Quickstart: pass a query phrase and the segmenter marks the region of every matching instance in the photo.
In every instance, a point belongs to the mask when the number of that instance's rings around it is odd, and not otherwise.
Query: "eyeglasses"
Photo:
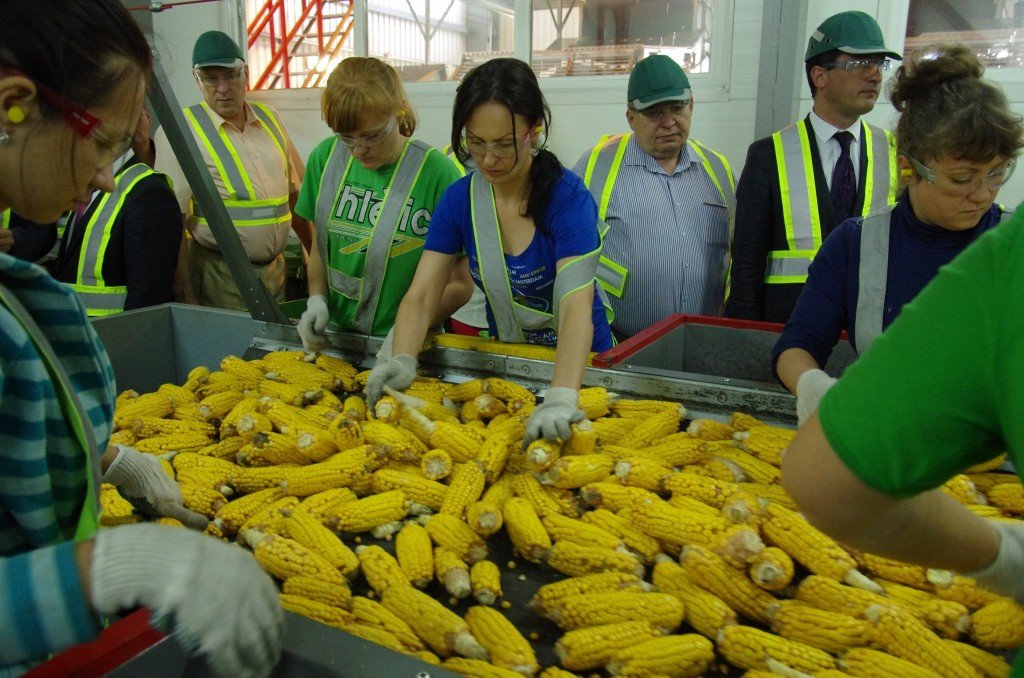
[[[527,130],[522,139],[500,141],[488,144],[476,139],[470,139],[464,132],[462,142],[472,155],[482,157],[489,151],[496,157],[504,159],[515,155],[517,145],[524,145],[529,138],[530,130]]]
[[[913,158],[908,156],[908,158],[920,176],[927,182],[936,186],[950,194],[965,197],[974,193],[984,185],[992,192],[996,192],[1009,181],[1015,169],[1016,159],[1007,160],[1006,164],[994,170],[983,176],[964,174],[957,176],[940,175],[936,170],[927,166]]]
[[[99,130],[102,120],[89,112],[83,107],[68,100],[41,82],[33,80],[40,95],[49,105],[61,112],[65,122],[80,138],[93,140],[99,150],[98,162],[101,167],[110,164],[125,153],[132,146],[133,134],[127,133],[115,143]],[[0,68],[15,75],[28,78],[31,77],[23,72],[0,62]]]
[[[682,116],[690,105],[690,100],[686,100],[678,103],[667,104],[648,109],[641,110],[633,109],[636,112],[652,123],[659,123],[663,121],[666,116],[673,118]]]
[[[215,89],[223,83],[232,86],[237,85],[243,78],[245,67],[241,66],[221,75],[212,75],[200,72],[198,69],[193,70],[201,86],[211,89]]]
[[[385,141],[392,131],[397,117],[393,114],[384,128],[374,133],[361,137],[351,137],[335,131],[335,135],[348,149],[354,149],[357,145],[366,148],[373,148]]]
[[[825,68],[830,69],[842,70],[859,76],[872,75],[877,72],[888,71],[891,66],[891,61],[887,58],[880,58],[878,59],[853,59],[842,62],[832,62],[824,65]]]

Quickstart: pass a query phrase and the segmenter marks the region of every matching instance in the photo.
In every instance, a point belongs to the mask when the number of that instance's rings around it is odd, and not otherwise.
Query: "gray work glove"
[[[275,585],[250,554],[241,548],[195,532],[157,524],[138,524],[101,530],[95,535],[90,574],[92,607],[102,615],[111,615],[143,605],[151,610],[154,625],[168,632],[191,654],[202,656],[217,675],[239,678],[243,676],[268,676],[279,658],[284,617]]]
[[[147,517],[164,517],[175,518],[191,529],[204,530],[209,522],[207,517],[184,508],[182,495],[179,485],[166,473],[157,456],[141,453],[132,447],[117,445],[118,453],[102,477],[102,482],[115,485],[122,496],[132,504],[134,508]]]
[[[567,441],[572,433],[571,424],[581,421],[585,418],[584,412],[578,407],[579,395],[577,390],[561,387],[547,388],[542,403],[535,408],[526,423],[523,447],[540,438],[550,441],[558,440]]]
[[[300,318],[298,326],[298,332],[303,344],[304,349],[311,352],[321,350],[328,345],[324,333],[329,320],[329,311],[326,296],[317,294],[310,296],[307,300],[306,309]]]
[[[1000,536],[1000,546],[996,559],[986,568],[977,572],[964,573],[965,576],[975,579],[981,587],[1012,598],[1024,605],[1024,525],[998,522],[994,525]]]
[[[411,385],[416,376],[417,360],[415,356],[408,354],[399,354],[383,362],[379,361],[370,373],[365,390],[368,409],[372,409],[383,394],[383,388],[387,386],[397,391],[404,390]]]
[[[798,380],[796,392],[796,402],[798,422],[798,426],[802,426],[818,409],[824,394],[838,381],[820,369],[812,369],[804,372]]]

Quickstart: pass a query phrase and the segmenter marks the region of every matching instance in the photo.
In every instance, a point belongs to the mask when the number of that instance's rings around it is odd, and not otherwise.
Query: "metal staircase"
[[[253,66],[252,89],[283,89],[321,86],[336,62],[352,30],[353,22],[353,0],[264,0],[255,12],[247,28],[249,55]]]

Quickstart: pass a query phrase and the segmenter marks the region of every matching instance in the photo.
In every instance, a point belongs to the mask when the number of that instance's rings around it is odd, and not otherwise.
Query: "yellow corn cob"
[[[342,406],[341,401],[329,391],[323,391],[324,396],[315,404],[306,406],[303,411],[317,420],[326,421],[328,425],[335,419],[341,417],[340,409]]]
[[[777,467],[754,456],[747,452],[736,447],[730,443],[711,443],[706,446],[707,455],[711,459],[726,462],[739,468],[746,479],[752,482],[767,485],[779,483],[781,476],[781,470]]]
[[[552,666],[547,668],[538,675],[538,678],[577,678],[576,674],[566,671],[554,666]]]
[[[379,595],[392,586],[400,585],[409,586],[410,581],[396,559],[381,547],[376,545],[356,547],[356,551],[361,567],[361,571],[367,582]]]
[[[476,397],[462,402],[459,408],[459,417],[462,422],[468,424],[480,422],[484,421],[484,417],[480,411],[476,403]],[[491,396],[482,395],[478,397],[488,397],[499,403],[504,407],[504,404]]]
[[[746,491],[753,495],[779,506],[795,511],[797,507],[796,503],[781,485],[763,485],[752,483],[741,482],[734,485],[736,491]]]
[[[447,392],[447,396],[453,401],[459,403],[472,400],[481,395],[485,392],[485,380],[481,379],[474,379],[457,384],[450,387]]]
[[[470,631],[465,621],[426,594],[419,591],[410,586],[391,586],[383,593],[382,603],[387,609],[404,620],[413,630],[434,652],[444,658],[456,653],[471,658],[486,659],[487,653]]]
[[[503,520],[508,534],[516,551],[523,557],[532,562],[541,562],[547,559],[552,546],[550,538],[535,510],[533,504],[521,497],[512,497],[505,502],[503,508]]]
[[[485,542],[460,519],[447,514],[436,514],[427,519],[425,526],[434,544],[452,551],[467,562],[471,564],[487,558],[487,547]]]
[[[500,378],[493,378],[486,379],[485,392],[507,403],[518,402],[523,404],[532,405],[536,403],[536,398],[528,389],[513,382]]]
[[[221,370],[233,374],[240,379],[255,380],[261,380],[264,376],[263,371],[254,363],[245,360],[235,355],[228,355],[221,359],[219,365]]]
[[[731,441],[735,431],[730,425],[716,420],[705,418],[692,419],[685,432],[692,437],[708,441]]]
[[[424,476],[431,480],[441,480],[449,476],[452,470],[452,460],[449,454],[443,450],[439,449],[432,449],[421,457],[420,465]]]
[[[237,453],[246,442],[237,436],[230,436],[196,451],[197,454],[231,461],[235,460]]]
[[[966,504],[965,507],[973,513],[981,517],[986,518],[1003,519],[1007,518],[1009,514],[998,507],[987,504]]]
[[[407,652],[408,655],[416,658],[425,663],[435,666],[441,666],[442,662],[438,656],[428,650],[422,650],[414,652]],[[480,661],[478,660],[466,660],[469,661]]]
[[[406,651],[421,651],[425,649],[424,643],[416,634],[411,627],[394,612],[378,602],[357,595],[352,601],[352,610],[357,622],[369,626],[376,627],[394,636],[401,644]]]
[[[522,636],[513,624],[495,609],[482,606],[473,606],[466,612],[465,620],[474,636],[487,651],[492,664],[522,675],[534,675],[539,669],[535,654],[528,640]]]
[[[482,560],[472,565],[470,569],[470,581],[473,597],[482,605],[493,605],[503,594],[500,578],[500,571],[496,564],[488,560]]]
[[[967,475],[978,491],[987,494],[990,489],[996,485],[1006,483],[1010,483],[1021,484],[1021,479],[1012,473],[1001,471],[988,471],[986,472],[968,472]]]
[[[719,515],[708,516],[678,508],[660,499],[642,501],[630,509],[630,515],[634,525],[646,534],[666,544],[678,546],[690,544],[712,547],[729,560],[739,563],[747,562],[764,548],[757,532],[744,525],[735,525]]]
[[[737,615],[725,601],[709,591],[693,583],[682,568],[667,556],[661,555],[658,559],[652,571],[652,582],[658,591],[673,595],[683,603],[685,621],[700,633],[710,638],[715,638],[719,630],[728,625],[737,623]]]
[[[880,606],[869,609],[868,616],[874,623],[874,642],[877,646],[894,655],[943,674],[969,677],[977,675],[971,667],[961,655],[947,645],[922,622],[907,612],[897,608]]]
[[[236,434],[244,439],[248,440],[258,433],[267,433],[274,430],[274,424],[268,416],[258,411],[253,411],[241,415],[235,423],[234,426]]]
[[[194,391],[172,383],[164,383],[158,387],[157,392],[166,395],[171,401],[174,407],[181,403],[192,402],[196,401]],[[120,407],[120,395],[116,404]],[[135,397],[139,396],[136,392]]]
[[[233,408],[246,397],[239,391],[231,390],[227,390],[204,397],[199,403],[199,411],[206,420],[220,419],[230,413]]]
[[[343,400],[342,409],[342,418],[354,422],[361,422],[367,420],[367,408],[365,400],[360,395],[350,395]]]
[[[587,387],[579,389],[579,402],[578,407],[583,410],[587,418],[591,420],[597,419],[605,416],[610,412],[611,400],[611,394],[603,387]]]
[[[611,415],[625,418],[632,417],[643,419],[661,411],[678,409],[679,403],[663,400],[641,399],[625,399],[614,396],[609,408]]]
[[[415,523],[409,522],[399,531],[395,540],[395,549],[397,561],[411,584],[419,589],[428,585],[434,576],[433,547],[430,537],[425,528]]]
[[[406,460],[418,463],[421,456],[429,450],[423,442],[409,431],[400,427],[395,427],[376,420],[369,420],[360,425],[364,441],[367,443],[383,445],[389,448],[392,459]]]
[[[262,395],[276,399],[297,407],[302,407],[308,397],[313,397],[316,391],[308,391],[304,387],[294,384],[275,381],[271,379],[264,379],[259,381],[258,386],[258,392]]]
[[[630,432],[640,423],[641,419],[637,418],[620,418],[607,417],[593,421],[594,431],[598,448],[610,445],[618,444],[629,435]]]
[[[138,451],[151,454],[163,454],[167,452],[197,452],[213,442],[210,437],[202,433],[187,432],[154,436],[137,441],[135,447]]]
[[[666,491],[696,499],[717,509],[721,509],[731,494],[738,489],[737,484],[690,473],[679,472],[673,475],[665,482]]]
[[[258,394],[259,382],[239,379],[227,373],[217,372],[211,374],[209,381],[205,384],[198,387],[194,393],[199,402],[212,396],[228,392],[237,393],[245,396]],[[210,411],[206,409],[199,409],[204,418],[210,418]],[[185,402],[181,404],[185,406],[193,404]],[[215,374],[222,378],[214,379]]]
[[[617,571],[642,576],[644,567],[635,556],[624,550],[618,551],[600,548],[581,546],[568,541],[559,541],[552,545],[548,554],[547,562],[550,567],[570,576],[579,576],[606,571]]]
[[[238,530],[238,534],[243,534],[250,529],[269,534],[275,534],[283,537],[288,536],[284,528],[284,523],[291,512],[298,504],[298,499],[294,497],[282,497],[271,504],[261,509],[243,523]]]
[[[517,442],[522,436],[514,436],[510,431],[499,431],[488,436],[482,444],[478,455],[474,462],[480,469],[488,482],[492,482],[499,478],[506,467],[511,455],[516,448]]]
[[[859,565],[867,572],[876,577],[926,591],[931,591],[935,588],[931,579],[947,571],[932,570],[919,566],[860,551],[850,551],[851,554]],[[949,581],[953,580],[950,574]]]
[[[183,505],[187,509],[206,516],[212,518],[224,508],[229,502],[228,498],[222,493],[208,487],[189,483],[180,486],[183,498]]]
[[[325,514],[332,506],[356,500],[357,498],[350,488],[341,487],[327,490],[307,496],[301,501],[300,505],[303,510],[322,522]]]
[[[979,646],[990,649],[1010,649],[1024,645],[1024,607],[1008,598],[1002,598],[979,609],[971,615],[971,636]]]
[[[390,424],[398,424],[401,414],[401,409],[398,402],[393,396],[385,395],[376,402],[373,409],[373,418],[377,420]]]
[[[742,573],[730,566],[718,556],[706,548],[699,546],[686,546],[681,553],[680,562],[687,576],[696,584],[722,599],[729,607],[751,619],[764,624],[769,622],[768,612],[776,599],[764,590],[757,587]]]
[[[134,445],[138,438],[134,431],[130,429],[121,429],[112,433],[109,439],[109,445],[117,445],[130,446]]]
[[[340,389],[346,392],[350,392],[357,390],[356,381],[357,370],[349,363],[339,358],[323,354],[319,354],[314,361],[314,364],[337,380]]]
[[[1011,672],[1011,666],[1006,660],[985,650],[966,643],[953,640],[944,640],[945,644],[957,652],[974,668],[976,672],[985,678],[1007,678]]]
[[[525,431],[525,424],[532,411],[532,405],[531,408],[525,408],[498,421],[492,420],[485,430],[485,436],[490,437],[495,435],[506,434],[517,442],[521,440]]]
[[[212,439],[217,433],[217,429],[211,424],[203,422],[188,421],[150,417],[141,417],[133,421],[131,431],[140,439],[169,435],[189,433],[203,435]]]
[[[272,400],[262,406],[263,413],[270,419],[277,431],[295,436],[303,432],[321,432],[329,427],[332,420],[316,414],[311,410],[294,406],[279,400]]]
[[[761,498],[746,490],[736,490],[724,503],[721,510],[722,515],[733,522],[754,525],[759,525],[762,516],[768,501]]]
[[[640,448],[646,447],[678,431],[681,420],[686,416],[686,408],[678,404],[673,408],[665,409],[655,413],[644,419],[632,430],[629,436],[630,445]]]
[[[857,561],[842,547],[829,537],[809,524],[802,516],[788,509],[772,504],[768,504],[761,524],[763,533],[775,544],[814,573],[861,588],[877,592],[881,591],[879,585],[866,577],[857,568]]]
[[[794,573],[794,565],[792,560],[786,552],[776,547],[766,547],[749,562],[748,574],[752,582],[759,587],[769,591],[777,591],[786,587],[791,583]]]
[[[352,601],[352,595],[348,586],[331,585],[319,578],[301,575],[290,577],[283,582],[282,589],[283,593],[293,595],[301,596],[307,599],[314,600],[327,605],[344,609],[350,609]]]
[[[989,502],[999,508],[1013,515],[1024,515],[1024,486],[1018,482],[1014,483],[1003,483],[994,485],[988,490],[987,494]]]
[[[633,591],[642,591],[649,590],[649,586],[634,574],[614,571],[610,571],[567,578],[539,587],[529,603],[529,607],[542,616],[548,616],[549,611],[559,608],[565,598],[577,595],[589,595],[604,592]]]
[[[745,432],[756,426],[761,426],[766,425],[762,421],[748,414],[736,411],[732,413],[727,423],[737,432]]]
[[[330,585],[347,586],[347,582],[339,572],[320,556],[293,540],[272,534],[265,534],[255,530],[248,530],[241,535],[245,542],[249,545],[261,566],[273,575],[282,580],[295,576],[304,575],[321,579]]]
[[[663,492],[666,480],[675,472],[671,469],[666,467],[655,461],[646,458],[629,456],[616,462],[614,469],[615,475],[619,478],[623,485],[640,487],[653,492]]]
[[[581,521],[595,526],[619,538],[628,549],[639,556],[644,563],[650,563],[661,550],[660,546],[657,540],[637,529],[630,523],[612,512],[602,508],[584,513]]]
[[[213,470],[237,471],[240,467],[232,461],[194,453],[185,452],[175,455],[172,461],[172,465],[175,470],[181,470],[187,468],[207,468]]]
[[[569,631],[555,643],[555,653],[562,667],[573,670],[588,670],[600,668],[609,662],[616,653],[646,640],[661,636],[660,632],[648,623],[640,621],[630,621]]]
[[[798,600],[823,610],[831,611],[848,615],[861,619],[867,618],[867,612],[872,606],[885,605],[904,606],[901,602],[873,592],[845,585],[830,578],[814,575],[803,578],[797,587],[794,597]]]
[[[166,394],[156,392],[143,395],[125,400],[116,407],[114,418],[115,429],[130,428],[135,420],[144,417],[164,418],[172,414],[174,407]]]
[[[281,487],[287,494],[302,497],[338,487],[347,487],[356,488],[361,481],[365,480],[369,486],[372,472],[381,465],[386,456],[386,450],[378,446],[363,446],[340,453],[318,464],[313,464],[290,470],[281,482]]]
[[[839,667],[851,675],[866,678],[891,678],[896,675],[905,678],[939,678],[940,674],[925,667],[881,651],[865,648],[854,648],[843,653],[838,662]]]
[[[217,491],[226,496],[232,496],[234,491],[230,484],[230,474],[224,471],[217,471],[209,469],[197,468],[190,468],[177,472],[176,477],[172,475],[180,485],[201,485]]]
[[[257,433],[252,438],[252,443],[256,449],[246,451],[243,462],[243,453],[241,449],[238,456],[240,464],[247,461],[249,465],[271,465],[287,463],[308,464],[315,460],[306,457],[298,448],[298,437],[280,433],[270,432],[268,433]],[[264,461],[267,463],[253,463],[258,461]]]
[[[546,610],[546,616],[564,629],[573,629],[627,621],[646,621],[663,632],[672,632],[682,623],[684,609],[683,604],[676,596],[666,593],[624,591],[626,592],[602,592],[568,596],[562,599],[554,606]]]
[[[439,583],[443,585],[450,595],[457,599],[467,598],[472,591],[468,565],[456,553],[438,546],[434,551],[433,559],[436,577]]]
[[[603,508],[613,512],[632,506],[639,502],[651,499],[658,499],[657,495],[641,488],[629,487],[609,482],[594,482],[581,487],[579,493],[581,499],[595,508]]]
[[[478,500],[483,492],[486,483],[483,471],[474,463],[465,463],[452,474],[451,481],[440,507],[440,513],[451,515],[461,519],[470,505]]]
[[[787,639],[797,641],[833,654],[849,648],[866,646],[871,642],[873,629],[870,622],[840,613],[821,610],[801,602],[792,600],[783,600],[776,603],[769,613],[771,620],[771,629],[780,636]]]
[[[547,469],[560,457],[562,445],[561,441],[549,441],[542,439],[538,439],[531,443],[526,450],[526,461],[528,470],[532,472],[539,472]]]
[[[734,439],[738,441],[743,449],[769,464],[780,466],[786,449],[796,434],[795,430],[771,426],[753,426],[744,431],[733,434]]]
[[[673,434],[659,440],[657,444],[647,448],[633,451],[629,454],[624,456],[638,457],[648,459],[670,468],[680,467],[704,461],[705,455],[702,441],[694,439],[684,434]],[[606,446],[602,449],[607,452],[612,446]]]
[[[344,609],[326,604],[318,600],[311,599],[301,595],[284,593],[279,595],[281,606],[284,610],[303,616],[318,622],[338,628],[342,628],[345,624],[353,622],[352,613]]]
[[[265,374],[266,380],[273,380],[287,384],[293,384],[309,391],[326,390],[337,390],[341,385],[340,380],[331,374],[315,365],[299,361],[274,363]]]
[[[537,480],[531,475],[523,473],[513,475],[511,479],[511,486],[516,496],[530,502],[538,516],[542,516],[552,513],[560,513],[562,509],[559,503],[549,496]]]
[[[371,485],[373,492],[378,493],[390,490],[401,490],[413,502],[424,505],[434,511],[441,509],[446,495],[450,490],[445,485],[421,476],[388,468],[381,468],[373,473]]]
[[[507,414],[507,408],[504,402],[489,393],[484,393],[471,400],[464,403],[463,407],[468,409],[467,414],[475,419],[491,420],[500,415]]]
[[[671,676],[677,678],[696,678],[705,674],[715,656],[714,647],[710,640],[696,634],[683,634],[650,639],[618,651],[612,656],[607,668],[612,676],[634,677],[663,676]]]
[[[964,606],[955,602],[938,598],[926,592],[896,583],[879,580],[887,598],[904,603],[900,608],[911,612],[914,616],[927,624],[931,629],[944,638],[955,639],[968,630],[969,622],[969,610]]]
[[[597,436],[592,423],[588,419],[571,425],[572,432],[570,438],[561,445],[561,453],[567,455],[574,455],[591,454],[597,451]]]
[[[110,527],[141,522],[141,517],[135,514],[132,505],[122,497],[114,485],[103,483],[100,489],[100,524],[105,527]]]
[[[523,674],[499,667],[487,661],[457,657],[452,657],[441,663],[441,667],[458,675],[468,678],[515,678]]]
[[[972,481],[965,474],[958,474],[947,480],[941,487],[942,491],[951,496],[962,504],[987,504],[985,496],[977,491]]]
[[[574,455],[560,458],[540,476],[540,481],[544,484],[564,489],[572,489],[603,480],[613,473],[614,465],[614,459],[608,455],[600,454]]]
[[[503,526],[502,510],[506,501],[513,496],[511,484],[512,475],[505,475],[487,489],[481,499],[470,506],[467,510],[466,522],[474,532],[485,537],[495,533]]]
[[[542,518],[542,522],[553,542],[563,540],[569,541],[580,545],[613,550],[624,548],[622,540],[615,535],[595,525],[558,514],[549,514]]]
[[[939,598],[959,603],[969,610],[975,610],[999,599],[998,595],[989,591],[979,588],[973,579],[956,575],[948,586],[937,586],[933,595]]]
[[[279,486],[288,476],[291,471],[297,467],[293,465],[281,466],[259,467],[239,467],[235,470],[227,472],[228,482],[239,494],[246,494]]]
[[[318,433],[302,432],[297,436],[297,447],[300,454],[308,460],[312,462],[319,462],[338,453],[339,449],[332,436],[327,430]]]
[[[284,528],[288,536],[321,556],[344,575],[349,578],[353,578],[359,570],[360,561],[356,554],[333,533],[308,512],[301,509],[291,510],[291,515],[285,522]]]
[[[749,626],[733,625],[723,628],[719,633],[717,639],[717,648],[721,656],[735,666],[748,669],[769,669],[768,659],[779,662],[793,669],[810,673],[836,668],[835,659],[825,652],[801,643],[783,638]]]
[[[353,532],[367,532],[376,527],[403,519],[408,514],[409,501],[403,492],[395,490],[372,495],[353,502],[347,502],[333,508],[326,516],[326,522],[334,531]]]

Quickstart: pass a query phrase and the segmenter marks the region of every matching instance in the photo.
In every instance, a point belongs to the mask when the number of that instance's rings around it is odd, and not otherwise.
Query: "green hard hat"
[[[882,54],[893,59],[902,60],[901,55],[885,47],[881,30],[876,21],[866,13],[858,11],[847,11],[832,16],[826,19],[811,35],[805,55],[805,62],[818,55],[835,49],[853,55],[871,54]]]
[[[193,68],[200,68],[214,66],[236,68],[245,64],[245,58],[241,50],[232,38],[220,31],[209,31],[200,35],[194,46],[192,58]]]
[[[692,98],[692,93],[686,72],[671,58],[661,54],[653,54],[637,62],[632,70],[629,78],[627,92],[627,101],[635,110],[643,110],[664,102],[686,102]]]

